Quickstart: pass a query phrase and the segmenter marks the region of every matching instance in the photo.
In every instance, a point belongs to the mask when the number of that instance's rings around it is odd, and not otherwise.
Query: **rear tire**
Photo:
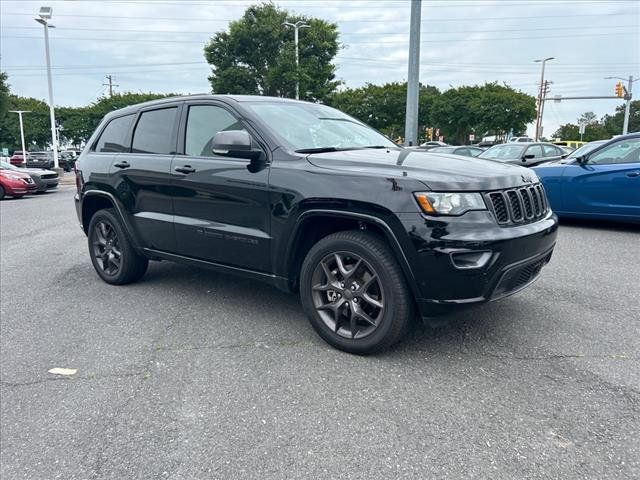
[[[369,354],[388,348],[402,338],[407,331],[413,317],[413,301],[402,271],[387,243],[375,234],[362,231],[343,231],[325,237],[311,248],[302,265],[300,279],[300,292],[302,304],[314,329],[328,343],[338,349],[355,354]]]
[[[91,260],[94,267],[99,276],[107,283],[115,285],[122,285],[134,282],[142,278],[148,267],[148,259],[138,254],[131,243],[113,209],[103,209],[95,213],[90,222],[88,230],[88,243]]]
[[[4,199],[5,195],[5,191],[4,189],[0,184],[0,200]]]

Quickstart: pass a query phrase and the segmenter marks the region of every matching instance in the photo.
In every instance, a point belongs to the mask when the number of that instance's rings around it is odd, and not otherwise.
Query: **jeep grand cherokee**
[[[111,112],[104,118],[77,162],[77,214],[88,239],[90,258],[100,278],[116,286],[139,280],[145,273],[149,260],[171,260],[261,279],[285,291],[298,291],[313,328],[331,345],[350,352],[363,354],[383,349],[400,339],[415,313],[427,318],[449,307],[479,303],[504,297],[532,284],[552,255],[557,231],[557,218],[550,210],[543,188],[532,170],[497,162],[443,154],[429,154],[398,146],[358,120],[327,106],[278,98],[247,96],[200,95],[157,100]]]

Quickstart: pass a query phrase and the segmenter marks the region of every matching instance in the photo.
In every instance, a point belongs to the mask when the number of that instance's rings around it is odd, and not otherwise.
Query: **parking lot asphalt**
[[[85,237],[77,225],[72,198],[74,188],[63,186],[58,192],[0,202],[0,416],[0,479],[170,478],[273,479],[357,478],[361,479],[424,478],[640,478],[640,230],[629,227],[580,223],[562,224],[554,257],[535,285],[512,297],[450,316],[442,327],[418,326],[402,344],[378,356],[360,357],[333,350],[314,334],[296,298],[259,283],[165,262],[153,263],[142,282],[125,287],[108,286],[96,276],[89,260]],[[53,367],[78,369],[71,378],[48,373]]]

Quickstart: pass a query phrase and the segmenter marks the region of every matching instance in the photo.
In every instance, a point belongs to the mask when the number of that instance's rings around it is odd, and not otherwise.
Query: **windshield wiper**
[[[343,150],[339,148],[335,147],[330,146],[332,147],[322,147],[310,148],[306,148],[295,150],[296,153],[318,153],[333,152],[341,150]]]
[[[342,147],[334,147],[332,146],[326,147],[306,148],[295,150],[296,153],[319,153],[332,152],[352,150],[365,149],[384,149],[389,147],[381,145],[374,145],[370,146],[364,146]]]

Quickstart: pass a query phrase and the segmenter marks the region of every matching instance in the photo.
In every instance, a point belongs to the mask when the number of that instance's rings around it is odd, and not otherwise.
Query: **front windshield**
[[[527,145],[520,145],[504,144],[502,145],[497,145],[490,148],[479,155],[479,158],[482,158],[503,161],[518,159],[522,158],[524,150],[527,148]]]
[[[574,159],[584,155],[590,152],[596,148],[607,142],[605,141],[595,141],[586,144],[577,149],[570,154],[566,159]]]
[[[256,102],[247,104],[248,108],[263,121],[266,126],[294,150],[322,149],[326,148],[345,149],[375,147],[397,147],[397,145],[379,133],[349,116],[333,108],[318,104],[286,102]]]
[[[11,164],[3,161],[0,161],[0,169],[7,170],[19,170],[18,168]]]

